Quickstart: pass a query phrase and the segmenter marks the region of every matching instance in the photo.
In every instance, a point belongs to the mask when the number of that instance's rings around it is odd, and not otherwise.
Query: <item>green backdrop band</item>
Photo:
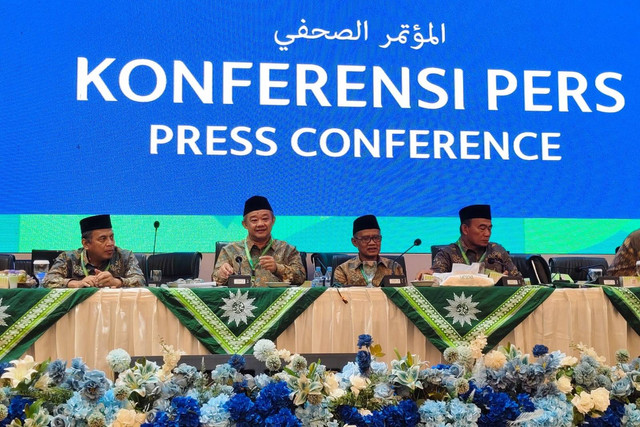
[[[630,232],[640,227],[640,220],[616,219],[498,218],[494,218],[492,240],[501,244],[512,253],[571,254],[612,254]],[[160,221],[156,248],[156,252],[173,252],[184,251],[215,252],[215,242],[240,240],[246,236],[246,230],[241,226],[241,216],[200,216],[178,215],[167,216],[135,215],[114,215],[112,219],[117,245],[138,252],[152,252],[155,220]],[[0,252],[7,253],[29,252],[33,249],[72,249],[80,247],[79,220],[87,215],[0,215]],[[284,240],[307,252],[355,252],[351,242],[353,217],[291,216],[278,216],[273,233],[275,238]],[[412,249],[411,253],[429,253],[431,245],[453,243],[459,236],[459,219],[451,217],[378,217],[383,236],[382,251],[388,253],[401,253],[417,238],[422,238],[422,246]]]

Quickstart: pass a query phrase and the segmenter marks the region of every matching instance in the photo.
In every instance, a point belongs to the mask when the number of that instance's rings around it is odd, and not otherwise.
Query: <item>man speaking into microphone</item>
[[[263,196],[254,196],[245,201],[242,224],[248,234],[244,240],[231,243],[222,249],[216,263],[212,277],[220,286],[226,284],[228,277],[235,274],[250,275],[255,282],[255,286],[265,286],[269,282],[288,282],[292,285],[299,285],[303,283],[306,277],[300,254],[295,247],[283,241],[273,239],[271,233],[275,221],[275,217],[269,201]]]
[[[460,238],[455,242],[439,250],[433,259],[431,271],[435,273],[442,273],[451,272],[453,263],[460,263],[469,265],[476,262],[483,264],[485,268],[508,276],[522,278],[520,273],[507,252],[501,245],[489,241],[492,231],[491,210],[489,205],[471,205],[463,208],[459,211],[460,223]],[[418,278],[424,273],[432,272],[428,270],[423,270],[418,273]]]
[[[334,283],[349,286],[366,286],[370,284],[374,286],[379,287],[384,277],[390,275],[404,275],[402,267],[388,258],[380,257],[381,243],[382,237],[379,225],[377,219],[374,215],[364,215],[354,220],[353,227],[353,236],[351,240],[352,244],[358,249],[358,255],[337,267],[334,276]]]

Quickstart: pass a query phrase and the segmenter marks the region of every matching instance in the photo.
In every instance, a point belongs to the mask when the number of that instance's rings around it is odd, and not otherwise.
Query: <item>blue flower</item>
[[[145,423],[141,424],[141,427],[178,427],[179,425],[177,421],[171,420],[169,416],[166,412],[162,411],[158,411],[155,415],[153,421],[150,423]]]
[[[264,418],[277,413],[281,409],[290,407],[292,403],[289,397],[291,391],[285,382],[276,382],[268,385],[260,391],[255,403],[255,408],[260,415]]]
[[[371,363],[371,354],[367,351],[363,350],[359,350],[356,356],[356,362],[357,362],[360,373],[364,375],[365,374],[367,373],[370,367]]]
[[[246,362],[244,357],[240,355],[236,354],[233,354],[227,363],[237,371],[241,371],[245,366]]]
[[[533,349],[533,354],[535,357],[539,357],[544,355],[548,353],[549,350],[548,347],[540,344],[536,345],[535,345]]]
[[[14,419],[19,419],[23,425],[24,424],[25,418],[25,405],[31,405],[34,401],[34,399],[26,398],[20,396],[16,396],[12,398],[8,407],[8,413],[7,417],[0,422],[0,426],[6,426],[10,424]]]
[[[221,424],[226,422],[230,416],[229,411],[225,408],[225,404],[230,400],[229,396],[222,394],[210,399],[210,400],[202,406],[201,411],[200,422],[203,424]]]
[[[420,421],[420,417],[416,403],[412,400],[403,400],[397,405],[403,421],[405,426],[415,426]]]
[[[199,427],[200,409],[197,400],[190,397],[186,397],[178,396],[173,399],[171,405],[175,420],[180,427]]]
[[[59,359],[57,359],[49,364],[47,367],[47,373],[49,377],[55,385],[59,385],[64,381],[66,374],[66,366],[67,362]]]
[[[358,348],[367,347],[367,348],[371,346],[372,342],[372,338],[370,335],[366,334],[362,334],[360,335],[359,335],[357,344]]]
[[[302,427],[302,423],[294,416],[290,409],[286,408],[282,408],[275,414],[271,415],[266,418],[264,422],[264,426],[269,427]]]
[[[244,380],[237,382],[233,382],[232,385],[233,389],[235,393],[243,393],[246,388],[248,387],[248,383],[246,379],[242,379]]]
[[[258,421],[253,417],[255,410],[255,404],[245,394],[236,394],[224,404],[224,408],[230,413],[230,419],[240,425],[244,422],[250,423],[253,420]]]
[[[634,402],[629,404],[625,405],[624,419],[627,425],[640,425],[640,410]]]

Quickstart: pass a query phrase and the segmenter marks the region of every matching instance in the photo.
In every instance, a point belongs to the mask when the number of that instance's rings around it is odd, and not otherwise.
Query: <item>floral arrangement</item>
[[[443,355],[446,363],[430,367],[415,354],[399,355],[389,365],[376,359],[385,355],[369,334],[358,338],[356,359],[337,372],[328,371],[319,361],[309,363],[304,357],[276,347],[271,340],[259,340],[254,347],[255,358],[265,363],[265,372],[254,376],[243,373],[245,358],[236,354],[209,373],[179,362],[181,353],[162,342],[163,366],[143,359],[133,362],[125,350],[117,349],[109,353],[107,360],[114,373],[114,382],[100,371],[90,369],[80,360],[35,363],[31,356],[0,365],[0,426],[57,427],[118,427],[327,426],[574,426],[640,426],[640,358],[632,359],[626,351],[618,351],[615,365],[610,366],[589,347],[576,345],[579,357],[568,356],[558,351],[550,352],[544,345],[536,345],[530,356],[509,345],[483,353],[487,339],[480,335],[471,342],[448,348]]]

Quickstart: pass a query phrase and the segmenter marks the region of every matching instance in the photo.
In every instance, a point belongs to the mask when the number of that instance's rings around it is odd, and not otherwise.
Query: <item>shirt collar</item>
[[[247,246],[249,249],[250,251],[254,246],[259,249],[260,249],[256,243],[248,236],[246,237],[246,242]],[[264,249],[269,243],[269,241],[266,241],[268,242],[264,245],[262,249]],[[275,238],[274,240],[271,236],[270,240],[273,239],[274,244],[275,242]]]

